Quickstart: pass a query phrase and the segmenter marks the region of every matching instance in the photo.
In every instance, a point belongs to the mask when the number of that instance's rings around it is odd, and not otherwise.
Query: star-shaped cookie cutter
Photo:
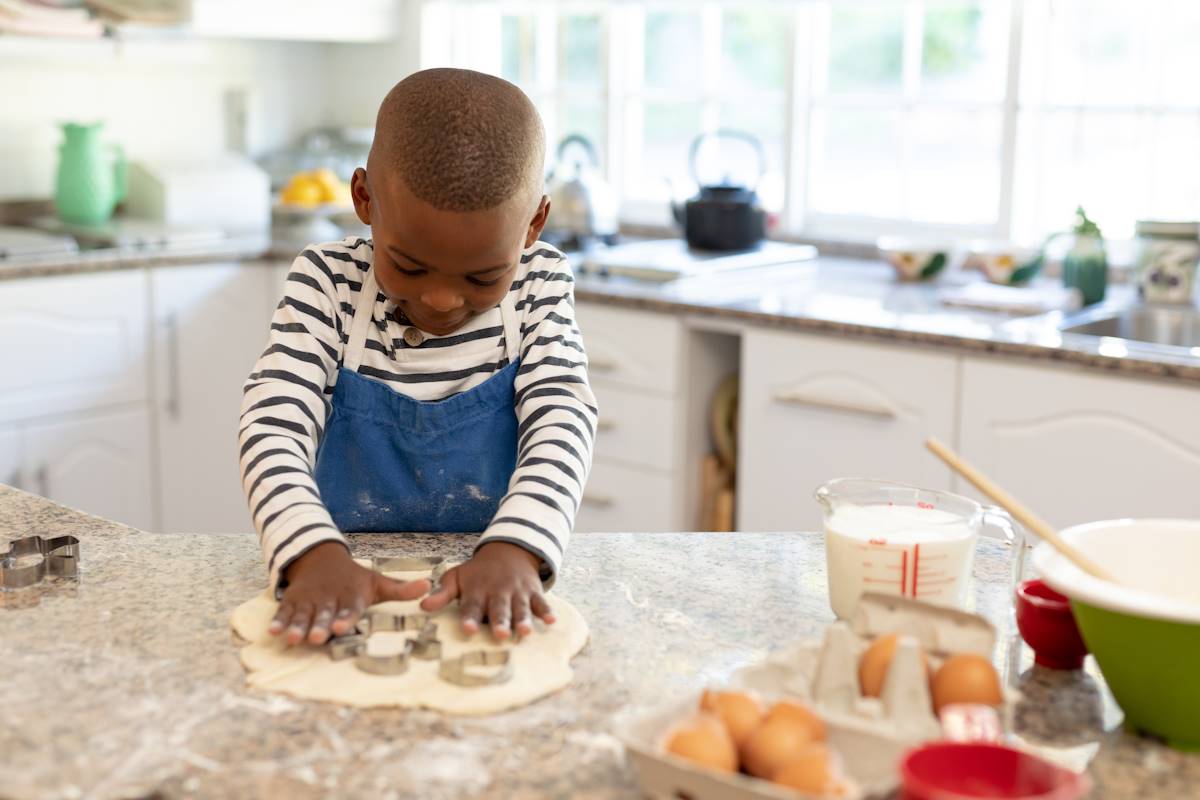
[[[34,535],[10,541],[6,552],[0,552],[0,589],[5,590],[23,589],[37,584],[47,577],[61,577],[74,578],[78,576],[79,540],[70,535],[50,538]]]

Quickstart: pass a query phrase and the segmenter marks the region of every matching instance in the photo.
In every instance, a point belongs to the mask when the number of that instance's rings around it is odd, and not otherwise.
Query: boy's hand
[[[376,603],[392,600],[413,600],[428,592],[431,584],[428,580],[401,582],[361,566],[355,562],[344,545],[339,542],[327,542],[316,546],[288,566],[285,575],[288,582],[276,614],[268,629],[273,636],[285,633],[286,644],[295,645],[305,640],[314,645],[322,644],[333,635],[342,635],[353,630],[366,608]]]
[[[477,632],[486,614],[496,640],[507,640],[515,630],[520,638],[533,632],[531,613],[550,625],[555,619],[543,594],[537,557],[518,546],[505,542],[493,542],[482,546],[470,560],[448,571],[442,576],[440,589],[422,601],[421,608],[428,612],[435,612],[460,597],[462,629],[469,636]]]

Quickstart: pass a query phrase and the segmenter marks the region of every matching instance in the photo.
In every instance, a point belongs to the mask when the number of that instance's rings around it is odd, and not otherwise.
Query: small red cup
[[[1023,639],[1033,650],[1036,663],[1047,668],[1062,670],[1076,670],[1081,668],[1088,650],[1080,635],[1068,598],[1056,592],[1039,579],[1022,582],[1016,590],[1016,615],[1018,628]]]
[[[902,760],[899,767],[901,778],[901,800],[975,800],[979,798],[991,798],[995,800],[1077,800],[1091,789],[1091,780],[1086,776],[1069,771],[1028,753],[994,743],[970,743],[934,742],[909,751]]]

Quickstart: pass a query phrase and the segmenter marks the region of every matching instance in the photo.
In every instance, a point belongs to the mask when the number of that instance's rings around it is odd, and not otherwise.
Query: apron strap
[[[509,291],[501,302],[500,307],[501,318],[504,330],[506,350],[506,356],[510,362],[518,360],[521,350],[521,319],[516,310],[515,292]]]
[[[368,328],[373,322],[373,313],[378,291],[373,266],[365,275],[355,310],[354,320],[343,356],[342,367],[356,373],[362,360]]]

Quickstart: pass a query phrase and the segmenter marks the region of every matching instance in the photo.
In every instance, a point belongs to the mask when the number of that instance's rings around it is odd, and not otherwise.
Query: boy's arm
[[[296,558],[324,541],[346,542],[319,497],[313,474],[318,446],[327,416],[328,401],[325,389],[341,358],[343,335],[334,272],[314,248],[308,248],[294,262],[286,283],[285,293],[273,316],[267,345],[244,386],[239,435],[239,461],[243,485],[276,596],[282,592],[282,573]]]
[[[515,400],[518,423],[517,463],[510,487],[487,531],[482,536],[477,548],[496,540],[516,544],[539,558],[544,582],[551,584],[562,561],[591,464],[597,413],[596,401],[588,383],[586,355],[574,315],[573,277],[566,259],[557,254],[540,257],[523,280],[529,282],[516,309],[524,316],[520,366],[515,386]]]

